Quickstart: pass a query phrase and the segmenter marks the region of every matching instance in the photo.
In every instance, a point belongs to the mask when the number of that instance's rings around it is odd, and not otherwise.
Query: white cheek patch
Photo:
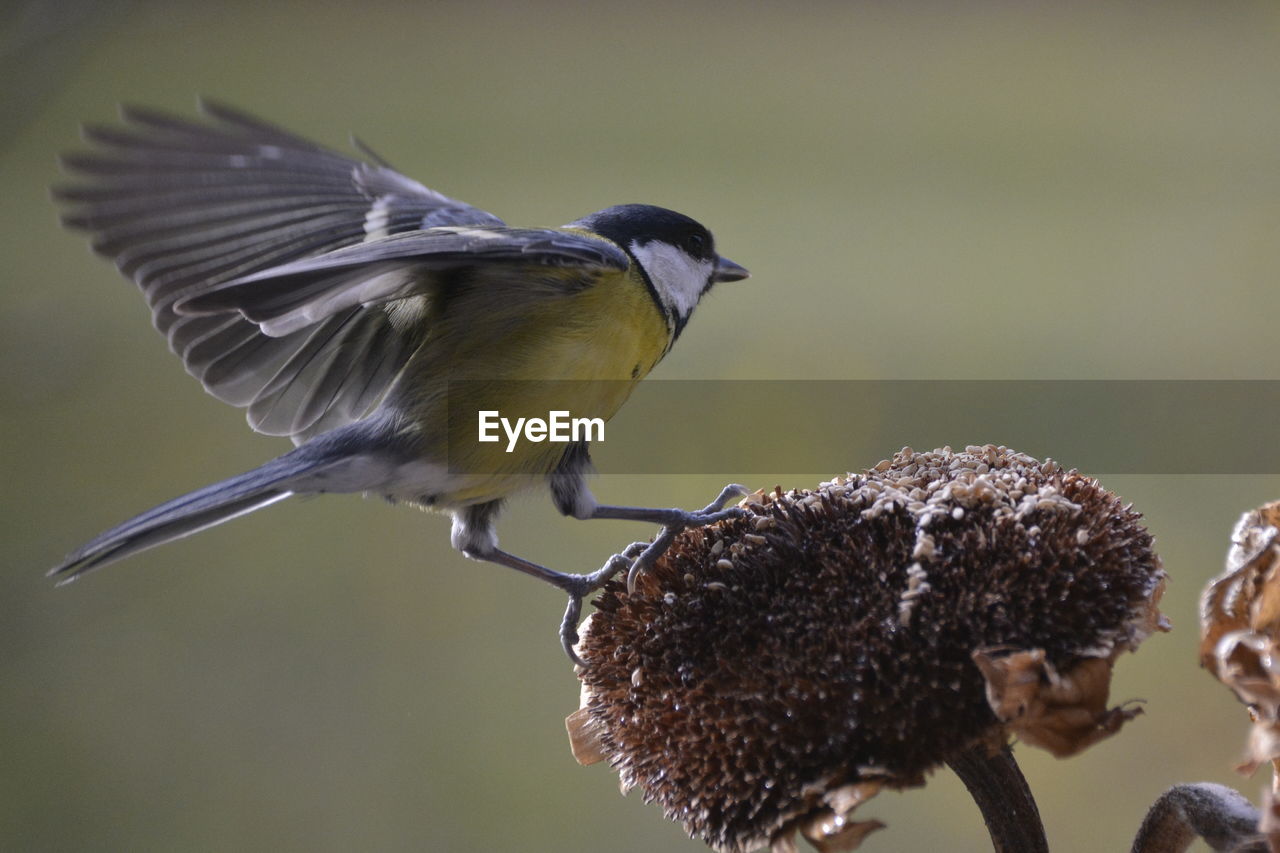
[[[634,241],[629,248],[646,272],[667,307],[679,317],[687,318],[697,304],[714,270],[714,263],[709,260],[697,260],[668,243],[654,240],[643,244]]]

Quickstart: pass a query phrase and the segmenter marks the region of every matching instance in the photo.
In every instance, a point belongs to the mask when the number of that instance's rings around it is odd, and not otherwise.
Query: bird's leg
[[[668,528],[673,527],[679,530],[695,526],[702,526],[743,515],[746,511],[736,507],[724,509],[725,505],[735,498],[745,497],[749,492],[747,488],[739,484],[730,484],[709,504],[702,510],[692,511],[675,508],[657,508],[597,505],[582,517],[592,519],[613,519],[654,523]]]
[[[700,511],[597,505],[584,517],[640,521],[660,524],[663,528],[655,539],[635,560],[628,571],[627,582],[628,591],[633,591],[635,582],[643,570],[652,565],[670,547],[678,533],[689,527],[703,526],[727,519],[741,517],[746,511],[738,507],[724,508],[732,499],[744,497],[750,493],[747,488],[739,484],[730,484],[723,489],[716,499]]]
[[[466,556],[504,566],[532,576],[551,584],[567,593],[569,600],[559,631],[562,646],[571,660],[578,665],[584,664],[573,649],[579,639],[577,628],[584,599],[634,562],[638,562],[643,552],[652,547],[650,543],[634,542],[621,552],[610,557],[600,569],[588,574],[574,574],[558,572],[496,548],[486,552],[466,551]]]
[[[577,495],[585,495],[588,502],[582,505],[582,511],[571,513],[580,518],[603,518],[657,523],[663,527],[653,542],[634,542],[621,552],[610,557],[600,569],[586,574],[573,574],[556,571],[497,548],[492,522],[497,513],[499,502],[470,507],[455,515],[452,541],[467,557],[504,566],[550,583],[568,594],[569,600],[559,632],[563,648],[574,664],[583,665],[573,648],[579,640],[577,627],[584,600],[624,569],[628,569],[627,584],[629,592],[642,571],[653,564],[671,545],[680,531],[689,527],[705,525],[744,514],[745,510],[736,507],[725,509],[725,504],[750,492],[738,483],[726,486],[713,502],[698,511],[596,505],[577,477],[573,479],[567,504]]]

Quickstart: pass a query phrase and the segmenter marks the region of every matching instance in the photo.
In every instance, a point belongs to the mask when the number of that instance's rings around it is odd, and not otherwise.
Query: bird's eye
[[[705,247],[706,241],[703,235],[695,232],[690,234],[687,239],[687,247],[693,255],[699,255],[704,251]]]

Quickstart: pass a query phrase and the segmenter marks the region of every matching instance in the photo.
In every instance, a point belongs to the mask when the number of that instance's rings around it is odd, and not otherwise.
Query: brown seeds
[[[637,787],[691,834],[719,850],[740,851],[771,843],[776,851],[793,849],[796,832],[822,850],[851,850],[879,823],[853,819],[852,811],[882,787],[899,788],[922,783],[926,773],[978,742],[1002,741],[1013,735],[1062,755],[1076,751],[1114,732],[1134,711],[1106,708],[1110,669],[1117,655],[1165,626],[1156,607],[1164,575],[1140,518],[1094,480],[999,446],[917,453],[908,449],[866,472],[832,480],[813,491],[757,493],[745,502],[752,515],[683,534],[629,594],[619,583],[605,588],[578,650],[586,664],[575,751],[594,757],[596,742],[626,788]]]

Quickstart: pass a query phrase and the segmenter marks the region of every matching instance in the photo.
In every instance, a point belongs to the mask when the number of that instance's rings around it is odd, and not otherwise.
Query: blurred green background
[[[58,224],[46,188],[59,180],[54,155],[77,144],[77,122],[110,120],[121,100],[189,112],[197,92],[219,97],[340,149],[353,130],[405,173],[520,224],[555,225],[613,203],[642,200],[683,210],[713,227],[723,252],[753,270],[751,281],[716,291],[655,377],[765,379],[1278,378],[1273,334],[1280,311],[1280,8],[1273,4],[952,4],[364,3],[11,3],[0,16],[0,483],[0,848],[10,850],[703,850],[634,794],[622,799],[608,769],[572,761],[561,721],[577,704],[577,685],[554,637],[563,602],[557,592],[449,550],[446,520],[347,496],[287,503],[55,591],[41,572],[94,533],[172,495],[245,469],[285,449],[200,390],[166,349],[134,289]],[[1172,579],[1165,608],[1176,629],[1119,661],[1112,699],[1146,698],[1148,711],[1113,739],[1065,762],[1019,748],[1056,851],[1126,849],[1146,806],[1170,783],[1212,779],[1256,795],[1265,782],[1232,773],[1246,735],[1246,712],[1197,667],[1195,602],[1204,580],[1220,570],[1230,528],[1241,511],[1280,495],[1280,477],[1110,476],[1103,482],[1145,511]],[[865,811],[889,824],[867,850],[989,850],[979,816],[960,785],[943,770],[922,790],[880,796]],[[633,525],[563,521],[540,494],[515,502],[500,529],[509,549],[562,568],[585,570],[645,531]],[[721,477],[614,477],[595,484],[606,501],[700,505],[721,487]],[[865,447],[856,438],[821,450],[831,473],[870,466],[897,447]],[[724,428],[776,439],[805,417],[761,399],[756,420]],[[815,477],[781,471],[752,486],[812,486]],[[1000,435],[956,435],[953,444],[1002,440]]]

